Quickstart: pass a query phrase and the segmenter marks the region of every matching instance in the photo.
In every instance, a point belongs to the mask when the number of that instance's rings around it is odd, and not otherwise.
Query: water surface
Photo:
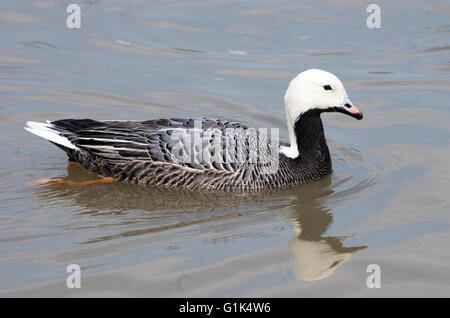
[[[445,1],[380,1],[382,28],[369,30],[366,25],[368,1],[142,1],[81,1],[82,29],[66,28],[66,3],[52,0],[4,1],[0,3],[0,296],[200,296],[286,296],[290,297],[333,296],[387,297],[398,296],[450,296],[449,248],[450,123],[450,5]],[[48,177],[82,182],[97,178],[75,164],[69,164],[63,151],[23,130],[26,120],[41,121],[68,118],[118,119],[146,119],[171,116],[217,117],[241,121],[253,127],[279,127],[283,140],[287,137],[282,100],[291,77],[308,68],[321,68],[339,75],[354,103],[365,113],[362,122],[336,113],[323,116],[334,169],[332,176],[315,183],[283,190],[244,195],[157,190],[129,184],[95,184],[76,188],[61,184],[33,185],[33,181]],[[81,289],[66,288],[66,266],[73,263],[82,267]],[[381,289],[369,289],[366,284],[369,264],[379,264],[382,275]]]

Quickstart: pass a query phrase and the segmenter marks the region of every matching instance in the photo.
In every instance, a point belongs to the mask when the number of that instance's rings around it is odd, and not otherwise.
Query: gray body
[[[256,130],[252,130],[238,123],[217,119],[165,119],[142,121],[97,121],[86,119],[79,120],[69,119],[49,122],[48,127],[59,135],[67,139],[74,145],[73,149],[54,143],[67,152],[70,160],[80,163],[83,167],[92,172],[105,177],[111,177],[116,180],[167,188],[178,188],[208,190],[240,190],[273,189],[315,181],[331,174],[331,162],[323,131],[320,114],[311,114],[300,117],[295,126],[295,131],[300,142],[298,147],[302,154],[296,158],[290,158],[279,152],[279,145],[277,140]],[[200,138],[201,151],[194,146],[196,138]],[[257,148],[261,144],[267,147]],[[197,128],[200,121],[201,129]],[[256,152],[257,156],[250,156]]]

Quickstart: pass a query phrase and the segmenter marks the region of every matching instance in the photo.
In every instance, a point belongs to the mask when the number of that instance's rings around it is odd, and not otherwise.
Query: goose
[[[362,112],[351,102],[341,81],[334,74],[318,69],[310,69],[300,73],[290,82],[284,97],[289,143],[280,143],[276,134],[269,135],[267,131],[252,129],[238,122],[207,118],[170,118],[139,121],[126,121],[110,120],[100,121],[89,119],[65,119],[41,123],[28,121],[26,130],[51,142],[66,152],[70,161],[76,162],[89,171],[104,178],[103,181],[121,181],[142,184],[164,188],[175,188],[205,190],[235,190],[274,189],[317,181],[330,175],[332,171],[332,163],[320,115],[325,112],[338,112],[346,114],[359,120],[363,118]]]

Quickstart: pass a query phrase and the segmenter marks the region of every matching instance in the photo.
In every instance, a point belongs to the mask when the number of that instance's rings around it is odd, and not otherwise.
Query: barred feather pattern
[[[313,134],[318,140],[318,148],[314,150],[317,155],[303,156],[293,159],[289,158],[278,152],[279,148],[278,140],[259,130],[253,130],[239,123],[216,119],[182,119],[178,118],[141,121],[98,121],[87,119],[67,119],[49,122],[48,126],[62,136],[68,139],[75,149],[71,149],[54,143],[67,152],[70,160],[77,162],[90,171],[105,177],[112,177],[116,180],[166,188],[179,188],[209,190],[239,190],[272,189],[314,181],[331,174],[331,162],[319,116],[319,126],[308,127],[307,123],[299,123],[298,134],[302,133],[301,127],[305,127],[306,134]]]

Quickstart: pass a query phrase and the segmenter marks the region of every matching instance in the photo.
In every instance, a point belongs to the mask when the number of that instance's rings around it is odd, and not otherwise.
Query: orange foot
[[[75,182],[70,180],[56,179],[52,179],[45,178],[41,179],[38,179],[33,182],[29,183],[30,186],[35,186],[47,184],[63,184],[69,186],[83,186],[92,184],[103,183],[109,183],[114,182],[114,178],[105,178],[86,181],[80,182]]]

